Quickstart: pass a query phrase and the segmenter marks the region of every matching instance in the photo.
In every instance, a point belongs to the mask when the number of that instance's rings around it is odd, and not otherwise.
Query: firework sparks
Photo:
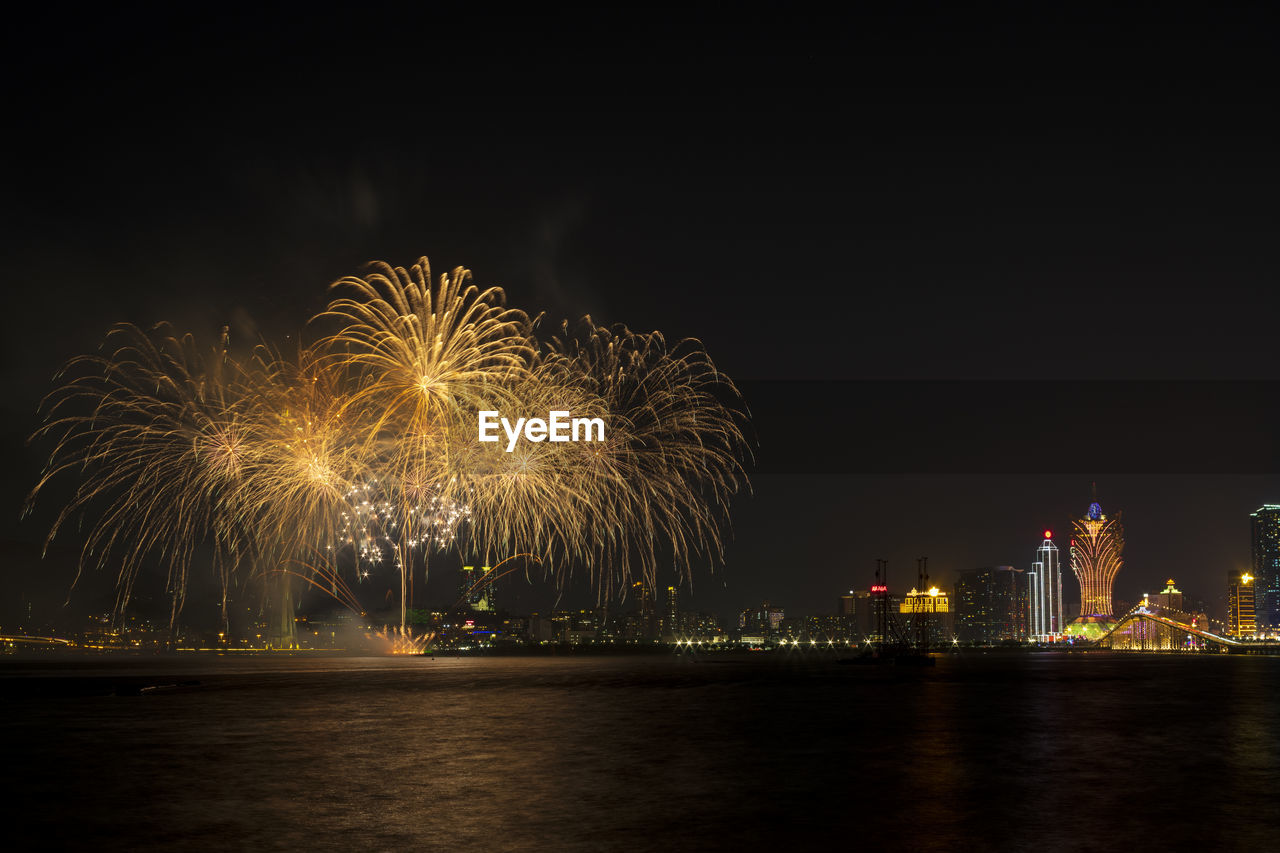
[[[149,555],[165,555],[168,570],[167,585],[173,600],[173,619],[183,604],[193,551],[200,543],[211,542],[222,584],[224,613],[232,573],[246,545],[242,488],[247,469],[254,464],[254,449],[241,402],[243,377],[223,349],[206,356],[189,336],[178,336],[165,324],[147,332],[127,323],[111,329],[104,348],[109,354],[76,358],[62,372],[68,381],[45,399],[46,422],[32,438],[53,441],[51,456],[23,511],[29,512],[37,495],[62,473],[80,474],[78,488],[51,525],[48,542],[76,515],[97,515],[85,536],[80,569],[118,563],[118,608],[128,602],[140,566]]]
[[[246,367],[229,357],[226,333],[209,355],[163,326],[150,333],[120,325],[108,335],[109,353],[71,361],[67,381],[46,400],[46,422],[33,437],[54,442],[50,461],[27,506],[59,476],[79,474],[79,488],[51,525],[50,541],[74,515],[97,513],[84,542],[84,563],[119,562],[118,605],[128,602],[138,570],[149,556],[166,560],[177,619],[194,550],[213,547],[226,592],[247,557],[283,578],[302,573],[314,585],[326,585],[348,606],[359,603],[344,582],[340,597],[336,558],[349,551],[356,581],[387,560],[401,575],[401,639],[415,565],[448,548],[485,557],[524,553],[560,582],[572,565],[584,566],[603,598],[627,587],[636,574],[651,584],[664,560],[686,575],[695,561],[722,562],[730,499],[747,486],[745,420],[738,391],[695,340],[669,345],[660,334],[583,324],[540,343],[529,315],[506,305],[500,289],[478,290],[461,267],[433,282],[426,258],[406,270],[376,263],[365,276],[339,279],[329,306],[311,324],[331,330],[289,359],[260,346]],[[603,442],[521,442],[511,450],[476,440],[477,415],[486,409],[526,413],[568,411],[609,424]],[[296,560],[324,548],[328,575]]]

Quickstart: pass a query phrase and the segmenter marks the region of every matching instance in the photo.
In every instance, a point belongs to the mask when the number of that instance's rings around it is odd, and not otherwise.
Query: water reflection
[[[202,660],[89,665],[55,671],[3,671],[4,745],[15,773],[5,794],[28,817],[17,839],[49,843],[74,829],[123,848],[348,847],[431,849],[458,843],[531,850],[737,849],[816,842],[912,849],[1073,849],[1116,846],[1123,838],[1265,848],[1277,827],[1270,799],[1277,785],[1277,694],[1280,659],[1047,654],[946,658],[934,669],[843,667],[822,659],[791,656],[737,662],[679,659]],[[91,687],[101,680],[162,678],[199,681],[185,693],[114,696]]]

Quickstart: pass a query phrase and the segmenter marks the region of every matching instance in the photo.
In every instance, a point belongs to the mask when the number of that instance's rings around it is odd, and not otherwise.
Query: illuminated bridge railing
[[[1238,640],[1218,635],[1151,610],[1138,607],[1126,614],[1112,630],[1097,641],[1098,647],[1116,650],[1160,652],[1227,652],[1237,649],[1243,649],[1245,645]]]
[[[23,635],[0,635],[0,644],[12,646],[74,646],[73,642],[64,638]]]

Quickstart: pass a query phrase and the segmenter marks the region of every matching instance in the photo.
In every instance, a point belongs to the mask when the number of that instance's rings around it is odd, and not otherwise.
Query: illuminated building
[[[569,614],[569,618],[563,632],[564,642],[574,645],[593,642],[599,638],[600,632],[600,614],[593,610],[580,609]]]
[[[687,625],[688,636],[703,642],[722,642],[727,639],[727,635],[721,627],[718,619],[714,614],[703,612],[685,614]]]
[[[126,647],[120,627],[109,613],[89,616],[88,625],[82,636],[82,643],[85,647],[100,650]]]
[[[459,598],[462,602],[467,603],[469,599],[472,585],[475,583],[474,567],[470,566],[461,566],[460,573],[458,593]]]
[[[1174,579],[1168,579],[1165,589],[1159,593],[1145,596],[1146,602],[1150,605],[1154,605],[1166,609],[1184,611],[1184,594],[1175,587]]]
[[[1255,617],[1255,579],[1248,571],[1230,571],[1228,575],[1228,606],[1227,635],[1233,637],[1252,637],[1258,632]]]
[[[636,597],[637,609],[637,629],[640,639],[652,641],[658,639],[660,635],[660,629],[653,589],[643,582],[635,582],[632,587],[633,593]]]
[[[1045,529],[1043,542],[1036,552],[1036,559],[1027,575],[1030,611],[1029,616],[1029,632],[1033,637],[1044,639],[1060,636],[1064,626],[1061,573],[1059,551],[1052,539],[1052,532]]]
[[[571,641],[571,635],[573,627],[573,616],[571,612],[566,610],[557,610],[552,612],[550,619],[552,626],[552,636],[554,641],[560,643],[567,643]]]
[[[525,619],[516,618],[503,620],[500,634],[495,640],[504,645],[522,645],[528,633],[528,623]]]
[[[941,614],[950,613],[949,597],[935,586],[926,591],[918,591],[913,588],[899,606],[899,612],[903,614],[914,614],[918,613]]]
[[[1118,625],[1118,620],[1108,615],[1084,615],[1073,620],[1064,628],[1063,637],[1072,640],[1081,639],[1088,640],[1097,640],[1112,631]]]
[[[898,609],[904,629],[908,631],[913,639],[919,638],[923,630],[930,645],[937,645],[950,640],[951,628],[951,610],[949,597],[935,586],[926,591],[918,591],[913,588],[901,602]]]
[[[1124,545],[1123,532],[1119,514],[1109,519],[1096,500],[1091,503],[1085,517],[1073,521],[1074,537],[1071,542],[1071,564],[1081,589],[1080,616],[1112,616],[1112,591],[1114,578],[1123,565],[1122,554]]]
[[[850,618],[837,614],[835,615],[814,615],[801,620],[802,626],[801,636],[803,640],[818,645],[837,644],[843,644],[849,640]]]
[[[548,643],[554,640],[553,628],[554,624],[550,618],[534,611],[530,616],[528,627],[528,639],[534,643]]]
[[[770,637],[777,634],[785,618],[784,610],[765,602],[760,608],[743,610],[739,618],[739,627],[744,633],[766,637]]]
[[[1176,588],[1174,579],[1168,579],[1165,588],[1158,594],[1144,594],[1143,599],[1133,612],[1139,614],[1150,614],[1202,631],[1212,631],[1207,615],[1202,612],[1191,612],[1186,607],[1187,603],[1184,594]],[[1112,648],[1118,647],[1112,644]]]
[[[1029,603],[1028,586],[1026,572],[1011,566],[997,566],[962,571],[955,585],[954,606],[954,634],[960,642],[987,645],[1008,641],[1022,641],[1028,637]]]
[[[1252,553],[1257,625],[1258,632],[1271,633],[1280,630],[1280,505],[1268,504],[1251,513]]]
[[[492,582],[486,583],[482,581],[492,569],[488,566],[477,567],[469,566],[462,566],[459,585],[459,599],[469,608],[477,611],[490,612],[496,611],[496,584]]]
[[[883,642],[888,640],[891,631],[893,603],[894,599],[890,595],[886,584],[878,582],[869,588],[870,612],[866,620],[859,619],[860,629],[865,623],[868,627],[866,637],[875,642]]]
[[[674,586],[667,586],[666,611],[664,615],[663,635],[669,639],[674,637],[681,631],[678,606],[678,589]]]

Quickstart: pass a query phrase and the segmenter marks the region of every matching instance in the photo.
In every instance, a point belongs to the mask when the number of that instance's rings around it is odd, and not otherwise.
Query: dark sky
[[[46,517],[15,521],[39,455],[21,447],[52,374],[66,359],[95,347],[111,322],[169,320],[206,336],[229,322],[238,341],[292,332],[325,302],[325,284],[375,258],[406,265],[425,253],[439,271],[461,263],[524,309],[697,337],[747,392],[761,433],[755,496],[735,512],[736,539],[725,572],[695,577],[696,601],[729,613],[766,597],[796,611],[828,610],[840,589],[868,583],[875,558],[888,557],[904,578],[923,554],[944,582],[964,566],[1030,562],[1040,532],[1087,506],[1090,483],[1128,518],[1129,560],[1116,594],[1131,598],[1172,574],[1213,608],[1228,570],[1248,559],[1248,511],[1280,498],[1276,109],[1270,81],[1275,44],[1264,6],[1088,12],[893,4],[895,10],[822,19],[788,10],[586,12],[321,18],[310,9],[252,14],[45,9],[22,18],[4,34],[7,167],[3,240],[10,309],[4,344],[7,539],[34,542]]]

